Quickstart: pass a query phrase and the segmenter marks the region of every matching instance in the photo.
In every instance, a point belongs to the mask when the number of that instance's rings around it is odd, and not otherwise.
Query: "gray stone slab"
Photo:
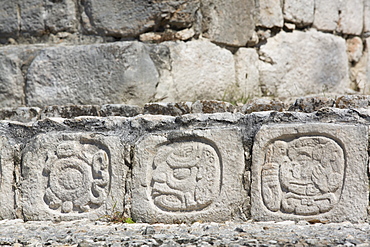
[[[314,0],[299,1],[291,0],[285,0],[284,3],[284,7],[283,11],[285,20],[291,21],[299,26],[304,26],[312,24],[312,23],[314,19],[314,4],[315,4]]]
[[[1,38],[8,37],[15,37],[18,35],[19,29],[18,19],[17,2],[15,1],[0,1],[0,34]]]
[[[14,158],[13,150],[9,141],[5,136],[0,136],[0,219],[10,219],[15,218],[15,206],[14,197],[15,199],[14,188],[15,183],[14,176]]]
[[[149,101],[155,93],[155,88],[158,81],[158,73],[153,62],[143,44],[138,42],[117,42],[109,44],[101,44],[81,46],[62,47],[58,47],[42,50],[39,55],[35,58],[29,68],[27,78],[26,95],[28,106],[62,105],[79,104],[85,105],[90,104],[118,104],[122,103],[137,104],[143,104]]]
[[[244,191],[242,179],[245,167],[244,160],[244,154],[240,131],[236,129],[211,129],[199,130],[170,131],[166,133],[145,135],[136,145],[133,166],[132,215],[133,219],[139,222],[145,222],[152,223],[156,222],[171,223],[202,221],[222,221],[231,220],[234,213],[239,210],[246,197],[246,191]]]
[[[335,222],[347,221],[356,222],[362,222],[367,218],[368,194],[368,185],[367,168],[368,156],[367,152],[368,132],[368,127],[355,125],[340,125],[325,123],[317,123],[315,124],[294,124],[263,126],[256,135],[253,150],[251,197],[251,213],[253,219],[264,221],[274,220],[278,221],[285,220],[315,220]]]
[[[123,211],[123,203],[125,191],[125,181],[127,168],[124,162],[125,148],[121,145],[118,137],[90,133],[50,133],[38,135],[27,144],[22,157],[22,200],[23,212],[25,220],[72,220],[84,218],[97,219],[114,213]]]

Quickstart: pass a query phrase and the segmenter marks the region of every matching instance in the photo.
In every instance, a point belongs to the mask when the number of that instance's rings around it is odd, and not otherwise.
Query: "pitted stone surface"
[[[15,209],[15,203],[14,199],[16,195],[14,189],[16,181],[14,176],[15,170],[15,161],[14,159],[15,155],[14,144],[11,144],[7,137],[1,135],[0,136],[0,219],[10,219],[15,218],[16,214]]]
[[[364,126],[323,124],[290,124],[280,125],[263,126],[256,136],[253,151],[252,180],[251,191],[252,195],[251,210],[252,217],[257,220],[285,220],[316,219],[335,222],[348,220],[354,222],[360,222],[366,220],[368,203],[367,156],[367,142],[368,128]]]
[[[240,132],[236,129],[209,129],[207,130],[194,130],[174,131],[161,134],[153,134],[145,136],[137,145],[134,159],[133,170],[132,215],[135,221],[152,223],[159,222],[167,223],[180,222],[192,222],[197,220],[214,221],[232,220],[232,214],[243,204],[247,193],[243,190],[242,179],[244,168],[244,155],[240,137]]]
[[[109,137],[97,134],[68,133],[49,133],[39,135],[26,146],[23,157],[22,168],[22,203],[24,215],[27,220],[70,220],[82,218],[96,219],[107,214],[112,214],[114,210],[123,211],[123,199],[125,191],[125,178],[127,170],[124,163],[124,149],[117,137]]]

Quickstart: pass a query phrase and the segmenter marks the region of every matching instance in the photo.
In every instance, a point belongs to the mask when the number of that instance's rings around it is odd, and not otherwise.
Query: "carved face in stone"
[[[220,161],[216,151],[212,146],[204,143],[192,141],[193,142],[177,142],[160,147],[153,163],[152,184],[151,194],[154,204],[161,209],[167,211],[186,211],[199,210],[204,208],[211,203],[218,190],[220,181]]]

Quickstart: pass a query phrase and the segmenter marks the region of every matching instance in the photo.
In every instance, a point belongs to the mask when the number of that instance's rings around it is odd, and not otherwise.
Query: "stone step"
[[[83,111],[60,116],[59,109],[68,109],[68,107],[45,107],[56,114],[47,115],[45,110],[36,112],[34,120],[22,122],[7,120],[0,121],[0,219],[45,220],[65,221],[81,219],[97,220],[109,216],[149,223],[189,223],[197,221],[214,222],[249,220],[268,221],[300,220],[326,222],[363,222],[368,219],[369,191],[368,141],[370,113],[366,104],[360,105],[358,101],[355,109],[341,97],[350,109],[325,107],[311,113],[288,111],[259,111],[246,114],[236,111],[228,112],[204,113],[204,109],[199,113],[159,115],[147,114],[139,108],[118,106],[114,109],[130,109],[134,114],[111,110],[112,114],[85,116]],[[106,106],[97,106],[93,112],[109,112]],[[85,106],[89,113],[93,107]]]

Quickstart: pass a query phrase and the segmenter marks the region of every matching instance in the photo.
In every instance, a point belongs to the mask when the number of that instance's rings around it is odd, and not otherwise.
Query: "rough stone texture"
[[[189,42],[166,42],[152,52],[152,56],[159,69],[160,79],[157,89],[156,99],[168,102],[194,101],[199,99],[206,100],[221,100],[224,96],[226,91],[235,84],[235,69],[233,56],[231,52],[205,40],[197,40]]]
[[[266,27],[267,28],[278,27],[282,27],[284,22],[281,3],[280,0],[257,0],[256,3],[256,26]]]
[[[284,109],[284,103],[280,101],[276,100],[265,99],[261,98],[263,99],[256,99],[252,100],[246,104],[242,106],[241,112],[244,113],[248,114],[253,112],[266,111],[283,111]]]
[[[77,32],[77,24],[78,22],[76,14],[76,8],[74,0],[69,0],[55,1],[49,0],[45,2],[45,10],[46,14],[45,19],[45,28],[51,32],[54,33],[66,31],[67,32]]]
[[[273,220],[310,220],[315,219],[321,221],[339,222],[341,221],[362,222],[367,218],[368,196],[369,191],[367,174],[368,164],[367,146],[368,136],[368,127],[355,125],[315,124],[288,124],[286,125],[277,125],[263,126],[256,136],[253,148],[252,181],[251,190],[251,214],[254,219],[266,221]]]
[[[314,19],[313,26],[319,30],[328,31],[332,31],[336,30],[337,24],[339,20],[339,1],[317,0],[315,0],[315,14]]]
[[[366,95],[345,95],[347,96],[342,96],[337,98],[335,104],[336,107],[339,108],[343,109],[354,108],[368,108],[370,105],[370,96]]]
[[[93,0],[85,0],[83,5],[84,9],[83,18],[85,30],[89,32],[95,32],[102,35],[107,35],[121,37],[135,37],[144,32],[149,31],[163,31],[167,25],[175,29],[182,29],[190,27],[196,20],[196,12],[199,8],[199,0],[183,1],[147,1],[143,0],[135,1],[119,1],[111,0],[107,1]]]
[[[0,53],[0,106],[5,107],[18,106],[24,104],[25,98],[23,89],[24,85],[24,80],[20,66],[21,63],[19,59],[16,55],[7,55]]]
[[[368,34],[370,31],[370,2],[368,1],[364,1],[364,32]]]
[[[15,1],[1,1],[0,4],[0,36],[1,38],[8,37],[15,37],[17,36],[19,31],[18,16],[17,2]]]
[[[117,42],[119,43],[108,44],[66,47],[57,47],[43,50],[33,61],[28,71],[27,80],[27,102],[29,106],[59,105],[74,104],[101,104],[118,103],[141,104],[149,101],[155,92],[155,87],[158,81],[158,73],[143,44],[136,42]]]
[[[202,0],[201,8],[202,16],[203,16],[202,21],[203,36],[208,38],[213,42],[235,46],[245,46],[252,36],[255,26],[253,18],[253,14],[255,5],[253,0],[232,0],[227,2],[220,0]]]
[[[351,1],[341,1],[339,2],[340,6],[339,9],[340,11],[338,23],[337,30],[345,34],[359,35],[361,34],[363,30],[364,18],[364,2],[366,2],[367,1],[359,0],[353,0]]]
[[[29,122],[36,121],[39,116],[41,109],[36,107],[19,107],[17,108],[1,108],[0,111],[0,120],[7,120],[23,122]]]
[[[299,26],[304,26],[312,24],[314,19],[314,9],[315,1],[313,0],[300,1],[292,0],[285,0],[284,3],[283,14],[284,12],[284,19],[288,21],[292,22],[298,25]]]
[[[296,111],[308,113],[314,112],[326,107],[334,107],[335,103],[335,100],[331,98],[317,96],[315,97],[303,97],[296,99],[296,101],[289,107],[289,111]]]
[[[245,166],[240,133],[237,129],[210,129],[206,130],[194,130],[174,131],[161,134],[146,135],[136,146],[133,168],[132,214],[134,221],[151,223],[160,222],[168,223],[181,222],[193,222],[199,220],[219,222],[232,219],[233,215],[241,208],[246,198],[246,193],[243,188],[242,180]]]
[[[354,38],[347,39],[346,43],[347,47],[347,51],[349,62],[358,62],[360,59],[363,53],[363,42],[361,38],[357,37],[352,37]]]
[[[45,33],[44,14],[44,0],[23,0],[18,2],[19,6],[20,24],[20,30],[24,35],[35,36],[40,36]]]
[[[295,31],[291,33],[281,32],[268,40],[266,45],[261,46],[260,51],[260,58],[262,61],[259,66],[260,76],[260,83],[263,94],[267,96],[292,97],[329,92],[332,93],[340,93],[348,90],[350,82],[348,72],[348,61],[346,51],[345,39],[311,30],[307,32]]]
[[[258,59],[258,55],[256,50],[251,48],[240,48],[234,56],[235,61],[236,79],[237,87],[231,91],[233,95],[230,95],[230,98],[236,100],[252,98],[261,96],[261,91],[259,83]]]
[[[15,179],[14,175],[15,169],[15,163],[14,159],[15,153],[12,147],[12,145],[9,141],[7,137],[3,136],[3,133],[1,133],[0,138],[0,219],[10,219],[15,218],[16,214],[15,209],[15,200],[14,202],[15,195],[15,191],[13,186],[15,185]]]
[[[116,211],[123,212],[123,203],[125,191],[125,183],[127,168],[124,162],[125,158],[125,150],[117,137],[98,134],[80,133],[48,133],[39,135],[28,143],[23,153],[22,162],[22,201],[23,213],[26,220],[70,220],[84,218],[97,219],[105,215],[111,215]]]

